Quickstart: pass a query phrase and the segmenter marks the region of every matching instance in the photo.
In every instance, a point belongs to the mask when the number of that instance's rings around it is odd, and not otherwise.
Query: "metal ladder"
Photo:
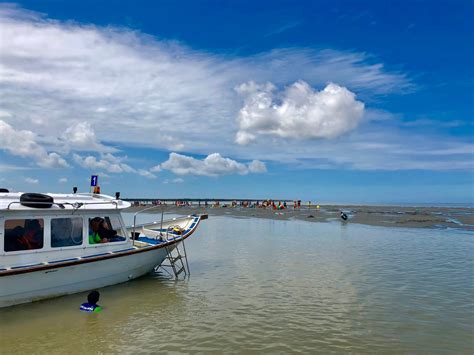
[[[167,253],[166,260],[159,266],[154,270],[156,271],[161,268],[165,271],[171,276],[173,276],[169,270],[170,268],[174,275],[175,279],[177,279],[181,273],[184,273],[184,278],[191,276],[188,262],[187,257],[185,244],[184,239],[176,243],[174,248],[171,248],[165,245],[165,249]],[[182,250],[180,250],[180,246],[182,243]]]

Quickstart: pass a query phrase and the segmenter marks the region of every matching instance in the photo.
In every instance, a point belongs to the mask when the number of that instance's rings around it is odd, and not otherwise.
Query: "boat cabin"
[[[131,241],[124,224],[120,212],[125,208],[130,207],[129,203],[109,196],[89,194],[49,194],[45,195],[16,193],[1,193],[0,198],[0,269],[28,266],[37,263],[44,263],[61,262],[71,258],[94,256],[102,253],[117,252],[131,246]]]

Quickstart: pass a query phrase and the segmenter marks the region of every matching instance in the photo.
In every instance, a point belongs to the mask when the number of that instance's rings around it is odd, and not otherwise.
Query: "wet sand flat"
[[[283,210],[274,210],[270,208],[217,207],[192,206],[180,207],[172,205],[167,205],[163,207],[164,213],[181,214],[189,214],[200,213],[212,216],[227,216],[241,218],[262,218],[280,220],[288,220],[293,219],[314,222],[321,222],[340,221],[344,223],[354,223],[368,225],[390,227],[425,228],[452,228],[464,230],[474,230],[474,209],[466,207],[415,207],[393,206],[363,206],[349,205],[345,206],[333,205],[320,205],[320,208],[304,206],[299,209],[290,208]],[[150,206],[133,206],[126,212],[134,212],[144,209]],[[349,216],[348,221],[342,221],[339,216],[342,210]],[[161,213],[162,207],[157,205],[156,209],[149,210],[149,213]]]

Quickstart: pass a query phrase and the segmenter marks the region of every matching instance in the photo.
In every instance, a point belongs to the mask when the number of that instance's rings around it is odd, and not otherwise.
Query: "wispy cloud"
[[[128,160],[117,158],[119,146],[145,146],[176,152],[196,153],[206,155],[218,151],[221,158],[235,160],[234,171],[250,171],[249,165],[238,161],[266,160],[301,166],[364,169],[411,169],[415,167],[434,169],[456,169],[469,167],[469,161],[465,155],[454,153],[464,142],[435,133],[419,137],[415,127],[388,124],[395,116],[370,106],[373,98],[413,91],[417,88],[406,73],[389,70],[377,58],[363,52],[298,48],[283,48],[247,57],[235,57],[198,51],[173,41],[160,40],[126,28],[103,27],[51,20],[38,14],[10,5],[0,5],[0,51],[3,55],[0,70],[0,114],[1,120],[0,149],[9,154],[28,160],[41,167],[65,167],[74,163],[86,168],[120,173],[128,172],[151,178],[164,166],[159,162],[148,162],[158,166],[151,170],[133,166]],[[304,110],[309,107],[320,108],[311,99],[331,82],[357,96],[351,105],[365,104],[363,118],[355,108],[355,115],[343,115],[334,134],[322,134],[320,140],[314,140],[318,124],[332,121]],[[242,125],[242,109],[251,108],[245,98],[233,89],[251,81],[259,85],[270,83],[275,86],[277,94],[273,96],[263,119],[270,121],[263,129]],[[299,81],[307,83],[304,104],[291,106],[293,113],[275,119],[274,113],[284,109],[285,95]],[[258,136],[252,145],[233,144],[239,131],[251,135],[256,130]],[[305,132],[298,131],[297,125],[287,130],[287,122],[302,123]],[[279,28],[280,33],[299,25],[294,23]],[[383,150],[373,148],[384,144],[388,145]],[[205,172],[199,162],[197,171]],[[451,154],[434,154],[440,150]]]
[[[406,131],[393,126],[388,130],[381,130],[376,125],[366,124],[363,128],[348,135],[331,141],[324,140],[311,142],[311,144],[299,144],[291,140],[286,140],[283,144],[286,149],[278,149],[283,143],[274,144],[270,139],[261,139],[257,142],[268,149],[274,154],[250,155],[257,158],[265,156],[267,160],[283,163],[294,169],[343,169],[373,171],[420,170],[453,171],[474,170],[474,144],[434,134],[429,135]]]
[[[249,173],[262,173],[266,172],[266,167],[263,162],[255,160],[248,165],[236,161],[229,158],[222,157],[219,153],[214,153],[201,160],[193,157],[175,153],[171,153],[168,160],[164,162],[160,165],[161,169],[169,170],[175,174],[180,175],[189,175],[214,176],[234,174],[245,175]]]
[[[26,183],[31,184],[38,184],[39,182],[39,180],[35,178],[27,177],[25,177],[24,180]]]
[[[180,178],[176,178],[174,179],[165,179],[163,182],[163,184],[169,184],[171,183],[175,184],[179,184],[184,182],[184,179]]]
[[[29,167],[10,164],[0,164],[0,170],[3,172],[10,172],[14,171],[29,170],[33,168]]]
[[[299,26],[304,22],[300,21],[290,21],[292,22],[288,22],[282,25],[277,27],[271,31],[264,35],[264,37],[269,37],[275,35],[280,34],[289,30],[295,28]]]
[[[294,48],[282,49],[243,58],[215,55],[194,50],[174,42],[157,40],[132,30],[54,21],[20,9],[2,6],[0,10],[0,23],[2,62],[0,73],[0,93],[2,100],[0,109],[8,113],[4,120],[18,129],[29,129],[44,137],[58,137],[59,141],[72,137],[71,149],[107,150],[88,131],[92,126],[101,141],[136,144],[138,137],[141,144],[172,150],[204,151],[211,139],[222,146],[234,135],[235,122],[242,101],[233,88],[250,80],[261,83],[270,81],[279,86],[285,86],[301,79],[317,89],[331,81],[355,91],[373,94],[395,92],[412,85],[404,73],[387,72],[381,63],[377,63],[364,53]]]
[[[409,121],[401,122],[399,125],[407,127],[434,127],[439,128],[441,127],[446,128],[450,128],[470,125],[474,124],[471,122],[467,122],[459,120],[448,120],[450,121],[437,120],[426,118],[422,118],[424,119],[420,119]]]
[[[137,171],[139,175],[145,177],[149,179],[155,179],[156,177],[156,175],[149,171],[144,169],[140,169]]]

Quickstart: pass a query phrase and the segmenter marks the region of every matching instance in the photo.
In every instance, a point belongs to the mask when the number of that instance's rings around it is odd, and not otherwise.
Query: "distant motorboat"
[[[52,297],[75,293],[120,283],[139,277],[156,269],[170,254],[178,245],[195,232],[201,220],[208,217],[204,215],[195,215],[128,227],[124,225],[121,212],[131,205],[127,202],[110,196],[95,194],[37,194],[13,193],[0,191],[0,307],[4,307]]]

